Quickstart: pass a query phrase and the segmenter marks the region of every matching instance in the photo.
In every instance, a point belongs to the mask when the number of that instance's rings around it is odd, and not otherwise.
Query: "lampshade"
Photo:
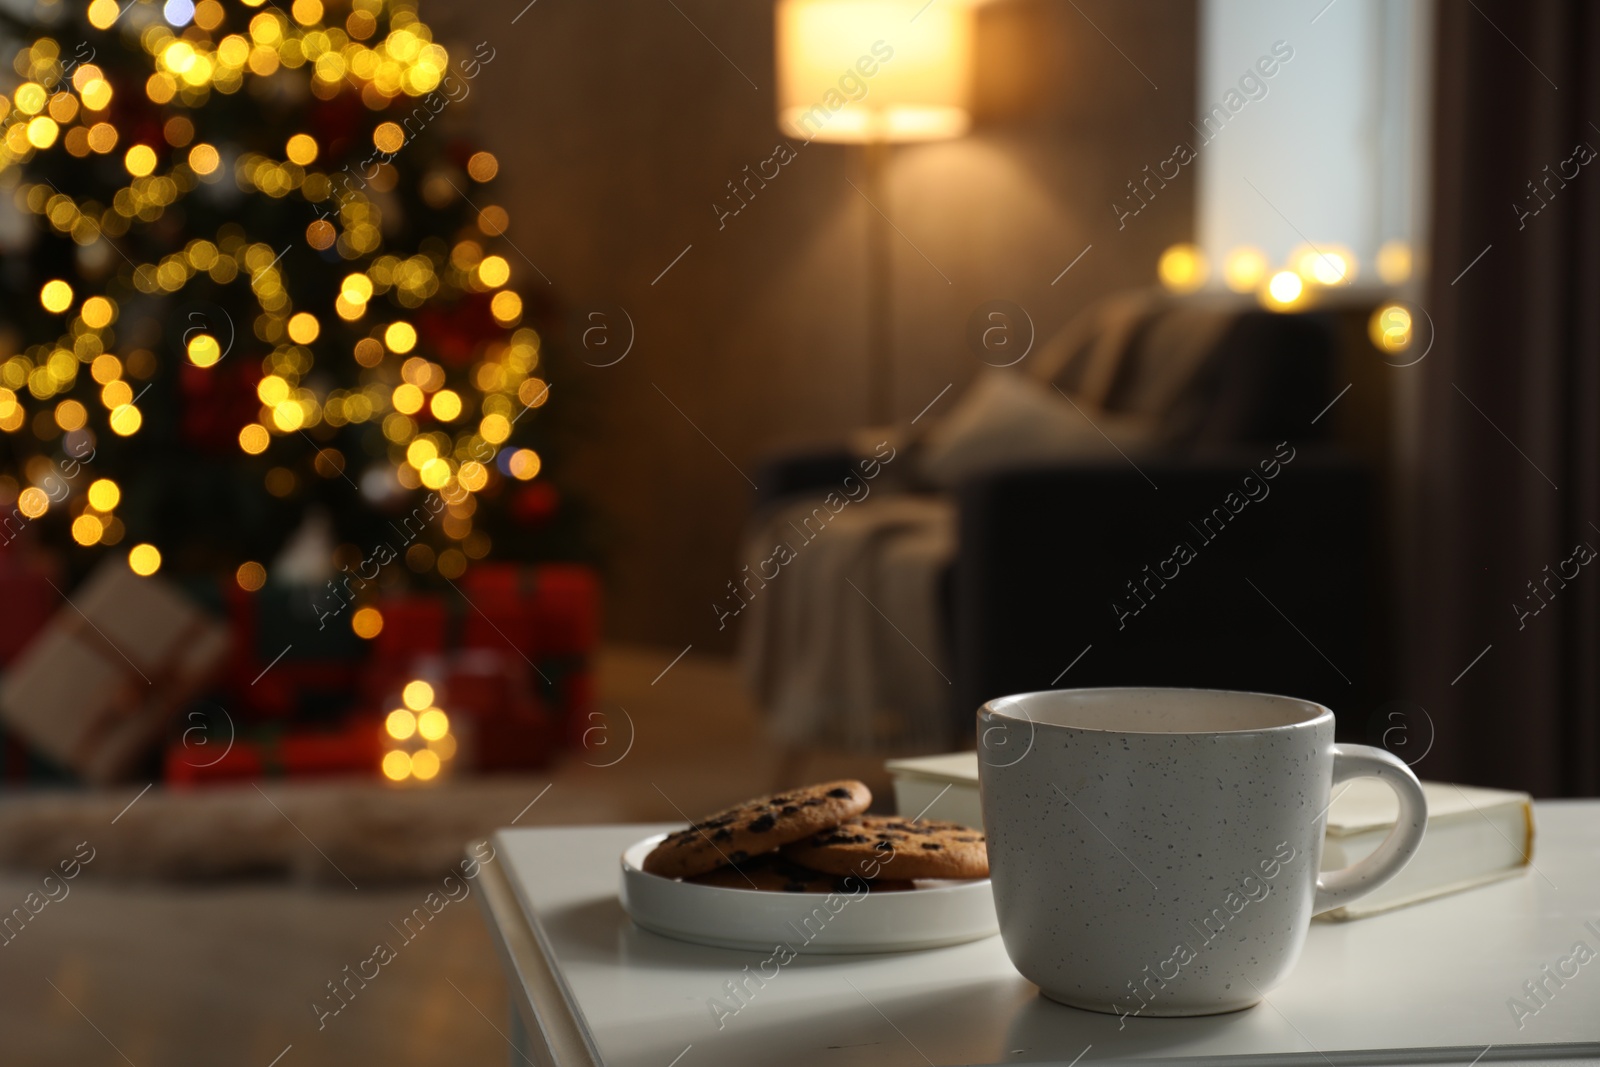
[[[969,108],[974,14],[970,3],[955,0],[780,0],[776,10],[779,125],[791,137],[832,142],[907,141],[949,138],[963,135],[970,124]]]

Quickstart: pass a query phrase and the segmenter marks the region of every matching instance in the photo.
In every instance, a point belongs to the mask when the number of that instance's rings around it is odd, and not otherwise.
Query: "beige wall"
[[[772,6],[757,0],[539,0],[511,25],[524,0],[451,6],[432,0],[421,9],[449,42],[489,41],[498,52],[473,85],[474,124],[502,162],[500,197],[512,212],[511,239],[552,281],[551,293],[572,309],[620,304],[633,319],[637,339],[627,359],[602,370],[571,358],[555,366],[552,402],[579,410],[565,473],[596,503],[609,557],[608,632],[615,637],[707,651],[729,648],[709,605],[736,571],[736,544],[749,499],[758,457],[788,441],[829,439],[865,422],[865,251],[870,209],[846,181],[863,182],[860,148],[809,144],[721,231],[712,205],[745,167],[770,157],[779,139],[774,120]],[[916,247],[892,238],[898,413],[908,419],[953,381],[937,411],[948,406],[980,364],[964,341],[968,317],[985,301],[1005,298],[1026,307],[1044,338],[1087,303],[1119,288],[1151,283],[1159,250],[1191,235],[1194,175],[1184,172],[1120,232],[1110,205],[1144,166],[1167,158],[1193,115],[1196,22],[1193,4],[1169,0],[999,0],[980,15],[979,124],[961,141],[896,148],[889,167],[887,213]],[[524,287],[544,282],[513,254]],[[1056,285],[1050,281],[1090,244],[1093,249]],[[658,283],[651,282],[690,244],[692,248]]]

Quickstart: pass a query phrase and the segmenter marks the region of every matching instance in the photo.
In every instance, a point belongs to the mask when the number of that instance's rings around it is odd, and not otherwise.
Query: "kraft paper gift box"
[[[122,779],[160,742],[172,717],[212,680],[227,660],[228,627],[209,616],[162,578],[135,576],[122,558],[108,559],[72,592],[33,641],[18,656],[0,680],[0,719],[39,752],[97,785]]]

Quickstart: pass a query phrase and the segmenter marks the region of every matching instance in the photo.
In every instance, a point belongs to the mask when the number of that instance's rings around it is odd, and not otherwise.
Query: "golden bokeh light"
[[[225,17],[224,9],[218,0],[201,0],[194,7],[193,21],[199,27],[212,32],[221,25]]]
[[[1413,319],[1410,310],[1403,305],[1390,303],[1376,310],[1369,319],[1369,337],[1375,347],[1385,353],[1399,353],[1410,347],[1413,337]]]
[[[351,322],[358,320],[365,314],[367,306],[365,303],[354,303],[348,300],[343,292],[335,296],[334,307],[336,315],[344,321]]]
[[[419,437],[411,442],[407,448],[406,453],[407,462],[413,467],[419,469],[438,456],[438,449],[432,439],[425,437]]]
[[[355,344],[353,354],[358,364],[367,368],[376,367],[382,360],[384,352],[383,344],[371,337],[362,339]]]
[[[1285,270],[1274,274],[1262,291],[1262,299],[1267,306],[1278,309],[1285,309],[1293,306],[1301,300],[1304,294],[1304,286],[1299,274],[1293,271]]]
[[[470,177],[476,182],[485,183],[493,179],[498,172],[499,164],[495,156],[487,151],[479,151],[471,156],[467,163],[467,171]]]
[[[276,406],[288,398],[290,390],[288,382],[283,378],[275,374],[268,374],[257,385],[257,395],[264,405]]]
[[[448,461],[436,458],[428,461],[420,468],[419,475],[422,485],[430,489],[440,489],[448,484],[452,475],[451,467]]]
[[[46,513],[49,507],[49,499],[43,490],[36,487],[29,487],[22,490],[17,499],[16,505],[25,517],[32,519],[38,518]]]
[[[387,752],[382,759],[381,765],[382,773],[392,781],[402,781],[411,775],[412,761],[409,754],[398,749]]]
[[[393,122],[384,122],[375,129],[373,135],[374,146],[380,151],[389,154],[397,153],[404,144],[404,133],[400,126]]]
[[[264,426],[258,423],[250,423],[241,428],[238,435],[239,444],[242,450],[248,454],[256,455],[265,451],[270,442],[270,433]]]
[[[140,543],[129,550],[128,561],[131,570],[136,574],[142,576],[150,576],[155,574],[160,568],[162,560],[159,550],[153,545],[146,543]]]
[[[371,279],[366,274],[357,272],[346,276],[341,283],[341,295],[349,302],[355,304],[364,304],[369,301],[373,293],[373,287]]]
[[[320,334],[320,325],[315,316],[308,312],[299,312],[290,318],[287,325],[287,331],[291,340],[298,344],[308,345],[315,341]]]
[[[444,737],[449,731],[449,720],[447,714],[442,710],[436,707],[430,707],[421,711],[417,718],[417,731],[424,740],[434,741]]]
[[[457,474],[457,479],[461,487],[471,492],[481,491],[488,483],[488,471],[482,464],[475,461],[469,461],[463,464]]]
[[[1208,264],[1203,252],[1194,244],[1178,244],[1169,247],[1161,255],[1158,261],[1158,275],[1163,286],[1174,293],[1188,293],[1197,290],[1204,284],[1209,272]]]
[[[1320,248],[1307,248],[1301,251],[1295,259],[1296,270],[1305,281],[1324,286],[1347,284],[1354,279],[1356,272],[1354,256],[1346,250],[1336,246],[1325,246]]]
[[[448,422],[457,418],[461,413],[463,406],[460,396],[452,390],[444,389],[433,395],[430,402],[430,410],[434,417],[441,421]]]
[[[121,499],[120,487],[111,479],[101,478],[90,483],[86,494],[90,507],[100,512],[109,513],[117,507]]]
[[[49,116],[41,115],[29,121],[25,128],[26,140],[32,147],[40,149],[47,149],[55,143],[59,133],[59,127],[56,121]]]
[[[220,164],[220,156],[216,148],[207,143],[200,143],[191,148],[188,157],[189,167],[196,173],[203,176],[209,175],[216,171]]]
[[[522,448],[513,453],[509,459],[508,464],[512,476],[523,481],[530,480],[537,476],[542,466],[542,461],[538,454],[530,449]]]
[[[538,378],[529,378],[518,387],[518,398],[526,407],[537,408],[543,406],[548,399],[550,388],[548,383]]]
[[[324,219],[317,219],[308,224],[306,231],[306,240],[311,247],[320,251],[332,247],[338,239],[338,231],[331,223]]]
[[[91,364],[91,375],[96,382],[103,385],[115,381],[120,378],[122,371],[122,363],[116,356],[109,354],[103,354],[94,358]]]
[[[508,261],[503,257],[496,255],[491,255],[482,260],[477,267],[479,281],[488,288],[497,288],[505,284],[510,279],[510,269]]]
[[[425,781],[430,780],[437,776],[441,768],[441,762],[437,753],[428,749],[424,749],[411,754],[411,772],[419,780]]]
[[[1376,258],[1376,270],[1381,280],[1388,285],[1400,285],[1409,280],[1413,270],[1413,259],[1410,245],[1404,240],[1390,240],[1381,245]]]
[[[104,524],[99,517],[89,513],[85,513],[78,516],[71,525],[71,536],[78,545],[90,546],[98,543],[104,533]]]
[[[497,413],[491,413],[482,419],[479,426],[479,434],[489,443],[499,445],[509,438],[511,430],[510,422],[505,416]]]
[[[109,424],[114,433],[120,436],[132,436],[142,427],[142,412],[130,402],[119,405],[111,411],[109,418]]]
[[[92,296],[86,300],[80,310],[80,316],[85,324],[95,329],[101,329],[110,324],[113,320],[115,309],[113,304],[107,298],[100,296]]]
[[[36,115],[46,108],[50,95],[42,85],[32,81],[19,84],[13,94],[13,102],[20,113],[28,115]]]
[[[402,692],[402,701],[407,708],[417,711],[427,708],[433,704],[435,695],[433,687],[426,681],[419,679],[407,683]]]
[[[410,383],[403,383],[394,389],[391,398],[392,405],[396,411],[406,415],[416,414],[422,409],[424,402],[424,395],[421,389]]]
[[[513,325],[519,321],[522,313],[522,301],[519,295],[509,290],[503,290],[495,294],[491,302],[491,311],[496,321],[502,325]]]
[[[316,140],[307,134],[295,134],[288,139],[286,146],[286,155],[289,160],[301,166],[306,166],[314,162],[318,155],[319,149]]]
[[[407,322],[397,320],[386,328],[384,334],[384,344],[392,353],[403,354],[410,352],[415,347],[417,340],[417,334],[415,328]]]
[[[477,222],[480,232],[490,236],[500,236],[504,234],[509,225],[509,214],[505,209],[497,205],[488,205],[479,212]]]
[[[385,728],[389,736],[397,740],[406,740],[412,737],[417,731],[417,720],[412,711],[405,708],[398,708],[389,712],[385,721]]]
[[[253,17],[249,24],[249,30],[251,37],[258,45],[269,46],[277,44],[282,38],[283,32],[278,17],[265,11]]]
[[[53,279],[45,283],[40,289],[40,302],[45,309],[53,313],[60,313],[65,311],[71,306],[73,299],[73,291],[71,287],[65,280]]]
[[[150,147],[143,144],[136,144],[128,149],[124,157],[124,165],[129,174],[135,177],[144,177],[149,175],[154,171],[157,161],[156,152]]]
[[[92,111],[102,111],[108,107],[114,94],[114,90],[110,83],[103,78],[98,77],[87,81],[80,91],[80,95],[85,108]]]
[[[258,591],[264,586],[266,579],[266,570],[260,563],[253,561],[245,561],[236,570],[235,579],[238,586],[243,590],[251,592]]]
[[[91,150],[98,154],[106,154],[116,147],[118,137],[118,133],[115,127],[109,123],[101,122],[89,128],[87,135],[87,142]]]
[[[357,610],[352,616],[351,625],[353,631],[359,638],[371,640],[382,632],[384,621],[380,610],[372,607],[364,607]]]
[[[1223,280],[1227,287],[1234,292],[1247,293],[1256,290],[1267,275],[1269,264],[1265,254],[1258,248],[1246,246],[1231,250],[1224,261]]]
[[[89,5],[87,13],[89,21],[96,29],[105,30],[112,26],[121,13],[121,6],[114,0],[94,0]]]
[[[76,400],[69,399],[61,402],[56,406],[54,413],[54,421],[61,430],[69,432],[81,429],[87,421],[87,412],[83,405]]]
[[[206,368],[213,366],[220,360],[222,354],[220,346],[216,339],[207,334],[202,333],[194,336],[189,340],[186,351],[189,361],[197,367]]]
[[[280,403],[272,409],[272,417],[274,425],[280,430],[286,432],[292,432],[300,429],[306,424],[306,412],[300,403],[291,400]]]

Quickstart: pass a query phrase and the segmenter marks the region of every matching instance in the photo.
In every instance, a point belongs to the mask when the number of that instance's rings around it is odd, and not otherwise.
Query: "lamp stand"
[[[889,224],[887,213],[887,169],[890,148],[887,139],[875,138],[864,144],[866,194],[870,202],[866,241],[868,342],[867,381],[868,416],[873,425],[887,425],[894,419],[894,367],[891,311],[892,289]]]

